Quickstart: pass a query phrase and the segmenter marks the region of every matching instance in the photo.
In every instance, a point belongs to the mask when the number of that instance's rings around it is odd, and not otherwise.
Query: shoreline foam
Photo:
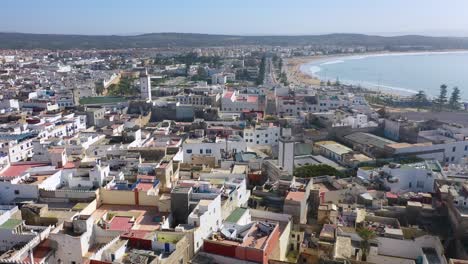
[[[327,81],[332,79],[324,78],[318,74],[322,70],[320,66],[323,65],[329,65],[343,63],[348,60],[355,60],[364,59],[372,57],[402,56],[417,56],[432,55],[455,54],[468,54],[468,50],[456,50],[452,51],[432,51],[410,52],[391,52],[379,53],[357,54],[336,55],[328,56],[320,56],[308,62],[301,64],[298,68],[302,73],[320,81]],[[354,80],[340,79],[341,83],[349,85],[358,85],[367,89],[380,91],[383,90],[402,96],[408,96],[416,94],[418,91],[413,89],[382,84],[377,84],[372,82],[359,80]]]

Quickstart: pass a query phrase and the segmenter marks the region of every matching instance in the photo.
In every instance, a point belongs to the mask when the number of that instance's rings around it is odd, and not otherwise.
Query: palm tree
[[[360,237],[362,239],[361,242],[362,257],[362,261],[366,261],[367,260],[367,256],[370,248],[370,240],[374,239],[376,237],[376,233],[372,230],[368,228],[359,228],[357,231],[357,233]]]

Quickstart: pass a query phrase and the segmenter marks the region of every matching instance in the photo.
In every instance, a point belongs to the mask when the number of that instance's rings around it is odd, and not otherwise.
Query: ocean
[[[439,88],[441,84],[447,84],[449,96],[454,86],[458,86],[461,91],[461,96],[464,101],[468,101],[468,51],[455,51],[453,52],[432,52],[410,53],[392,53],[336,57],[332,57],[318,60],[302,65],[300,70],[305,73],[323,80],[327,80],[334,81],[338,79],[342,83],[355,85],[359,85],[363,87],[385,91],[390,91],[404,95],[411,95],[422,89],[430,97],[436,97],[439,93]]]

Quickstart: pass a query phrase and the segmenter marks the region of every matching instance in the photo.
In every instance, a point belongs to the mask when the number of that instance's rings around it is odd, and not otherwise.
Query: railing
[[[120,235],[117,236],[107,243],[102,247],[95,253],[94,253],[90,259],[101,260],[101,257],[104,251],[109,248],[109,247],[120,239]]]
[[[7,259],[0,259],[1,264],[2,263],[29,263],[27,264],[31,263],[29,262],[20,261],[18,260],[24,258],[25,254],[26,254],[35,247],[42,241],[48,237],[52,228],[52,226],[47,227],[47,228],[32,239],[25,245],[17,251],[15,252],[14,256],[11,257]]]

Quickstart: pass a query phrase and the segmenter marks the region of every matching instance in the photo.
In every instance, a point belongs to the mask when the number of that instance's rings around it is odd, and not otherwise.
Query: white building
[[[278,141],[280,132],[280,128],[271,124],[264,126],[257,126],[249,128],[244,128],[244,139],[247,145],[247,146],[258,145],[270,145],[274,146],[278,145]]]
[[[355,114],[357,115],[353,115],[347,116],[333,124],[333,127],[348,126],[354,129],[355,128],[376,127],[379,125],[375,122],[371,121],[369,121],[367,115],[361,114]]]
[[[215,199],[211,200],[201,200],[195,208],[188,217],[187,222],[190,226],[191,225],[197,228],[194,232],[194,251],[196,252],[200,249],[203,244],[203,239],[207,238],[213,232],[218,231],[222,224],[221,195],[217,195]]]
[[[434,144],[430,142],[413,144],[405,143],[399,143],[391,144],[386,146],[393,156],[416,156],[425,159],[435,159],[440,162],[447,163],[458,163],[462,162],[464,158],[468,157],[468,140],[464,140],[462,141],[458,141],[450,142],[439,144]]]
[[[18,162],[24,160],[33,155],[33,143],[32,145],[33,135],[30,133],[24,133],[22,134],[8,134],[0,135],[0,154],[7,155],[10,162]]]
[[[437,179],[444,179],[443,175],[438,172],[442,170],[439,162],[430,160],[416,163],[402,165],[398,164],[390,164],[376,170],[364,170],[360,168],[357,173],[357,176],[364,179],[375,182],[379,182],[389,189],[389,191],[396,193],[419,192],[433,193],[435,187],[433,182]]]
[[[225,84],[227,81],[227,77],[224,75],[220,73],[218,74],[213,74],[212,77],[212,84]]]
[[[231,112],[254,111],[260,111],[259,96],[255,94],[240,94],[239,91],[224,91],[223,95],[221,99],[221,111]]]
[[[295,142],[293,138],[291,136],[291,129],[289,128],[283,128],[281,134],[282,132],[282,134],[279,140],[279,145],[278,164],[281,169],[288,172],[288,173],[292,175],[294,168],[294,146]]]
[[[141,99],[148,101],[151,101],[152,97],[151,90],[151,81],[150,76],[146,73],[140,75],[140,87]]]
[[[246,143],[240,136],[231,136],[227,139],[221,138],[217,138],[215,141],[203,138],[195,139],[188,139],[184,142],[182,146],[183,156],[183,163],[191,163],[192,155],[213,156],[217,162],[218,161],[225,157],[231,156],[235,153],[241,152],[245,152],[247,148]]]

